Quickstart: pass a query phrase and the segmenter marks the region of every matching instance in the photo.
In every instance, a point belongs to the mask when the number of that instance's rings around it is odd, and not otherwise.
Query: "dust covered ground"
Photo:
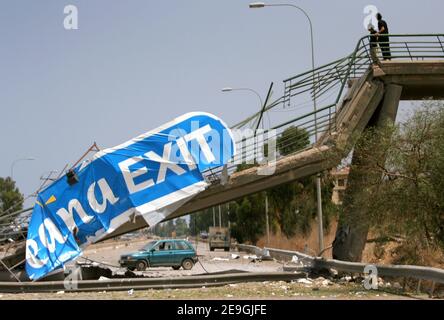
[[[387,290],[365,290],[361,284],[331,284],[324,286],[313,280],[314,284],[310,285],[293,281],[295,282],[258,282],[235,284],[219,287],[191,289],[169,289],[155,290],[100,292],[88,292],[72,293],[68,292],[23,294],[0,294],[0,299],[10,299],[15,300],[20,299],[47,300],[51,299],[60,300],[68,299],[97,300],[122,299],[137,300],[159,300],[170,299],[189,300],[221,299],[225,300],[236,299],[262,299],[266,300],[273,299],[287,299],[304,300],[308,299],[337,300],[381,300],[394,299],[398,300],[403,299],[427,299],[427,296],[419,296],[413,297]]]

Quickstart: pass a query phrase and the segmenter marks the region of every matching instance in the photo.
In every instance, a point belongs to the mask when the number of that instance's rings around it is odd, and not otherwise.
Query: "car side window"
[[[173,243],[171,242],[165,242],[164,245],[164,250],[173,250]]]
[[[156,251],[161,251],[168,250],[164,248],[166,248],[166,244],[165,242],[161,242],[159,243],[155,246],[152,248]]]
[[[178,242],[176,242],[176,250],[187,250],[188,248],[188,246],[182,241]]]

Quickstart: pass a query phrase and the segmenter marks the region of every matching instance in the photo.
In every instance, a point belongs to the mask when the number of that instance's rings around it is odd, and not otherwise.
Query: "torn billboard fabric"
[[[70,179],[65,175],[38,194],[29,226],[26,247],[26,270],[30,279],[38,279],[58,268],[81,254],[81,248],[102,238],[137,215],[142,216],[150,226],[157,224],[195,195],[204,190],[207,184],[202,174],[205,170],[221,166],[227,163],[235,154],[235,145],[231,132],[222,120],[210,114],[199,112],[186,114],[158,128],[116,147],[97,152],[90,161],[86,161],[74,168]]]

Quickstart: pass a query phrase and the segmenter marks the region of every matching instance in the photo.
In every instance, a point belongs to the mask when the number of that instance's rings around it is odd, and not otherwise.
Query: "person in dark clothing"
[[[380,65],[380,62],[377,56],[378,39],[377,32],[372,24],[369,24],[368,29],[368,30],[370,33],[369,41],[370,47],[370,55],[373,63],[377,65]]]
[[[390,40],[388,34],[389,34],[389,30],[386,21],[382,19],[382,15],[379,13],[377,13],[376,17],[378,21],[378,28],[379,32],[377,33],[378,37],[379,46],[380,46],[384,60],[391,60],[391,55],[389,43]]]

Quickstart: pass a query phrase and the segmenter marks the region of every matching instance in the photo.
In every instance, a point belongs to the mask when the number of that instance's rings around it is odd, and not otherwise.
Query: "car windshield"
[[[159,241],[152,241],[150,242],[140,249],[140,251],[148,251]]]

